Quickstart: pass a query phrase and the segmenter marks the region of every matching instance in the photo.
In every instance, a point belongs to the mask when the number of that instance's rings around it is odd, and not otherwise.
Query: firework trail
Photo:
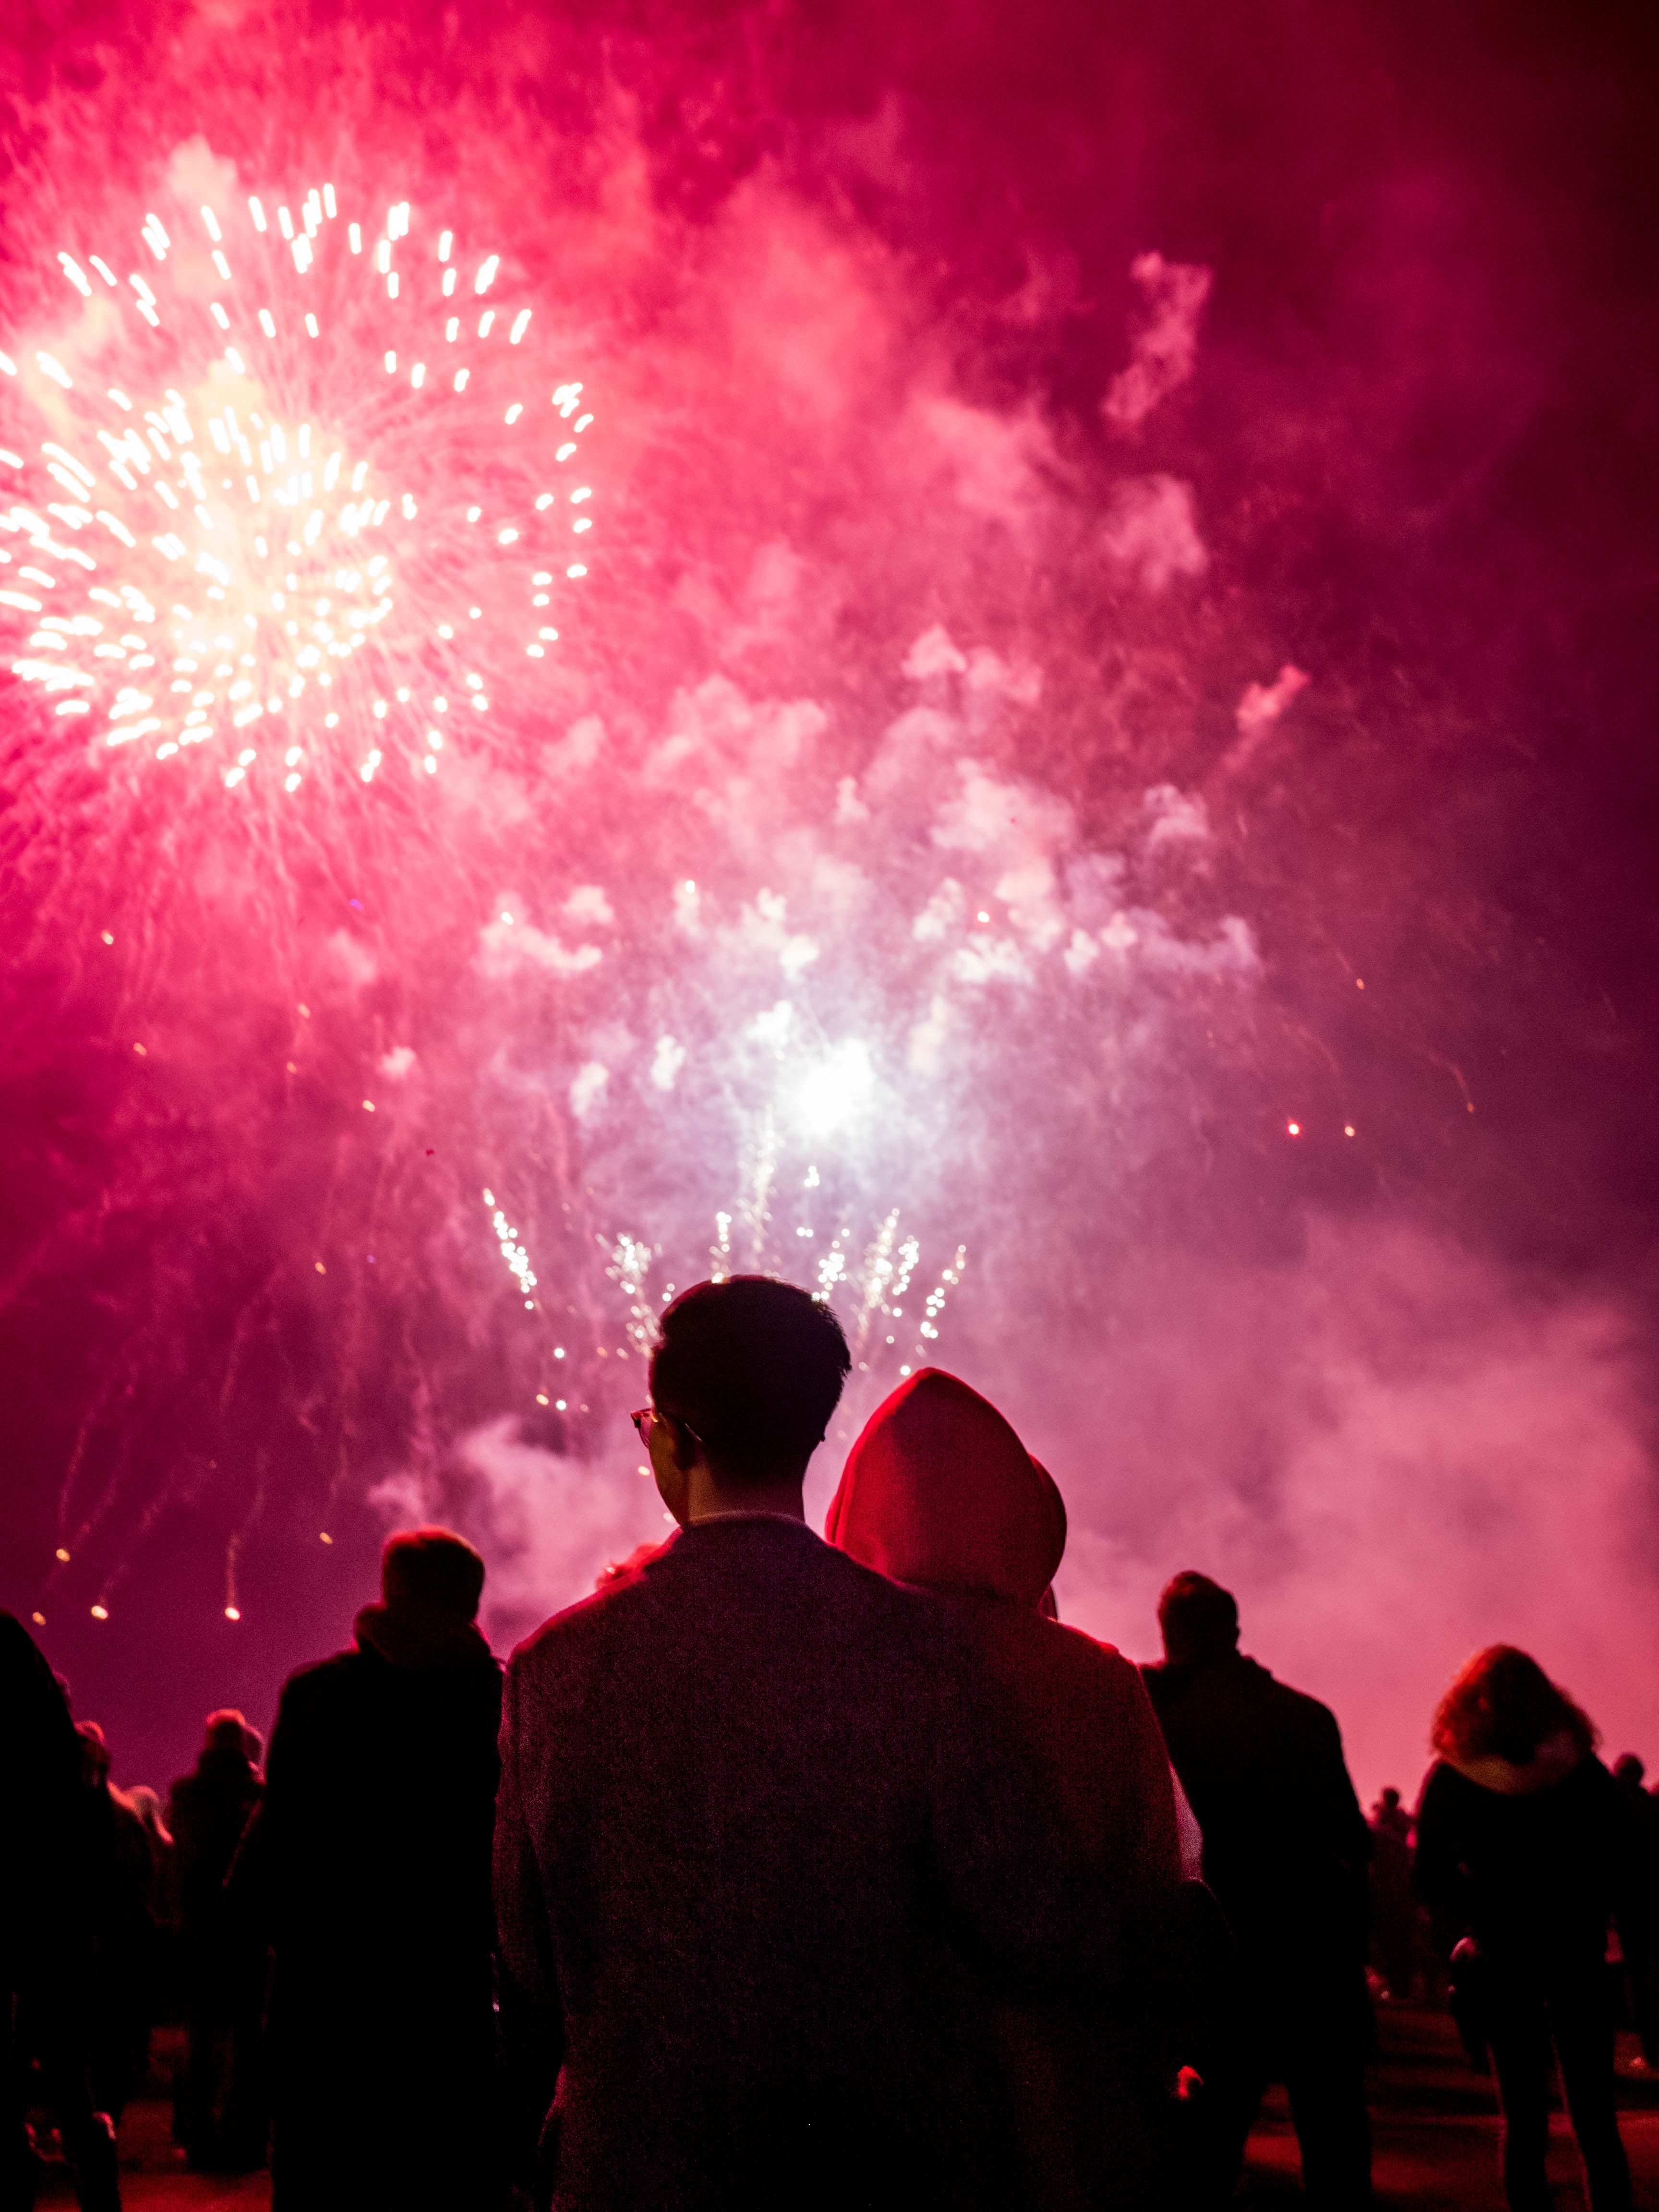
[[[151,1534],[186,1511],[217,1528],[225,1605],[248,1614],[261,1520],[332,1537],[380,1510],[443,1511],[471,1525],[504,1563],[510,1514],[488,1470],[512,1462],[514,1504],[559,1469],[562,1549],[526,1534],[526,1605],[545,1605],[636,1516],[625,1421],[662,1304],[700,1275],[759,1268],[805,1282],[840,1311],[854,1351],[848,1426],[901,1375],[951,1353],[965,1285],[1039,1334],[1064,1322],[1073,1261],[1154,1152],[1173,1070],[1247,1021],[1259,960],[1251,928],[1204,879],[1213,843],[1202,799],[1130,766],[1105,808],[1070,775],[1068,656],[1018,614],[1032,557],[1072,512],[1045,489],[1047,433],[944,394],[925,356],[897,402],[853,347],[848,393],[803,420],[791,354],[732,376],[753,331],[808,322],[800,359],[838,362],[846,309],[900,329],[885,280],[844,267],[824,286],[824,242],[769,205],[687,273],[685,325],[637,345],[608,291],[615,224],[526,274],[458,192],[377,201],[325,170],[219,161],[198,140],[175,150],[130,222],[64,222],[48,246],[57,300],[13,317],[0,386],[0,441],[16,471],[0,549],[18,702],[20,914],[61,1006],[107,953],[115,1171],[75,1196],[13,1269],[15,1297],[94,1248],[106,1329],[74,1390],[47,1604],[70,1590],[109,1613]],[[1130,629],[1202,562],[1190,495],[1170,478],[1129,478],[1090,558]],[[767,502],[800,476],[840,487],[837,509],[803,520]],[[729,255],[759,251],[789,295],[759,313]],[[855,629],[823,615],[851,576],[870,600]],[[630,250],[652,289],[686,240]],[[1081,1203],[1057,1236],[1053,1190],[1066,1162]],[[626,471],[591,441],[629,424]]]

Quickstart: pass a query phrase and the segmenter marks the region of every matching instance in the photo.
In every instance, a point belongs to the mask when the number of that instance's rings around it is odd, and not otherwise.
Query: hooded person
[[[1057,1621],[1051,1591],[1067,1534],[1060,1491],[994,1407],[954,1376],[926,1368],[906,1380],[876,1410],[850,1452],[825,1524],[827,1540],[869,1567],[944,1599],[965,1626],[1011,1711],[1082,1856],[1104,1892],[1139,1903],[1151,1928],[1172,1897],[1180,1875],[1174,1790],[1161,1735],[1137,1669],[1112,1647]],[[1024,2202],[1054,2208],[1164,2202],[1155,2166],[1161,2147],[1164,2033],[1143,1978],[1132,1974],[1083,2002],[995,2009],[995,2031],[1024,2157]]]
[[[273,2203],[280,2212],[495,2205],[501,2196],[492,2166],[500,2114],[496,2110],[490,1875],[501,1672],[476,1622],[485,1567],[474,1547],[447,1530],[429,1528],[394,1534],[384,1547],[381,1600],[357,1613],[353,1649],[296,1672],[285,1685],[270,1741],[264,1802],[232,1881],[232,1895],[266,1932],[273,1954],[271,2022]]]

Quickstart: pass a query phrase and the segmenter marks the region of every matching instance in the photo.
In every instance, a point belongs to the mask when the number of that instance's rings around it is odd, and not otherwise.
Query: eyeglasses
[[[704,1442],[702,1437],[680,1416],[659,1412],[653,1407],[648,1405],[630,1413],[629,1419],[641,1441],[648,1447],[651,1426],[659,1419],[674,1421],[701,1447]]]

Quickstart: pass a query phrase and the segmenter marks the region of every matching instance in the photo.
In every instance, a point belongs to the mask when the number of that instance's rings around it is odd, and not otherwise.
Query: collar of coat
[[[372,1651],[392,1665],[403,1668],[422,1668],[491,1656],[488,1643],[475,1624],[451,1608],[402,1600],[392,1604],[379,1602],[366,1606],[356,1617],[354,1633],[359,1650]]]

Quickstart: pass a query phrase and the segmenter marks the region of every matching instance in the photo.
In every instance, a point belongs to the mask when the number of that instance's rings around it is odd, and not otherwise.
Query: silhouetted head
[[[732,1488],[799,1479],[824,1434],[850,1368],[850,1356],[840,1324],[828,1306],[797,1286],[769,1278],[747,1274],[696,1285],[677,1297],[660,1316],[660,1340],[652,1357],[649,1379],[653,1411],[690,1433],[710,1468]]]
[[[959,1378],[926,1366],[900,1382],[872,1415],[848,1455],[824,1525],[830,1543],[890,1578],[941,1590],[995,1595],[1041,1609],[1064,1553],[1067,1519],[1058,1488],[998,1408]]]
[[[204,1749],[210,1752],[236,1752],[246,1757],[248,1729],[241,1711],[232,1709],[222,1709],[208,1715],[205,1726]]]
[[[1614,1779],[1629,1790],[1641,1790],[1645,1772],[1644,1762],[1637,1754],[1628,1753],[1620,1756],[1612,1769]]]
[[[434,1607],[458,1614],[467,1622],[476,1620],[485,1578],[485,1565],[478,1551],[463,1538],[442,1528],[429,1526],[393,1534],[386,1540],[382,1555],[382,1598],[388,1607],[415,1605]]]
[[[1380,1804],[1384,1812],[1391,1814],[1399,1808],[1401,1802],[1401,1791],[1395,1787],[1389,1785],[1383,1788],[1380,1794]]]
[[[1569,1736],[1582,1756],[1595,1749],[1598,1732],[1577,1704],[1547,1677],[1535,1661],[1516,1647],[1496,1644],[1478,1652],[1463,1667],[1440,1702],[1431,1727],[1431,1746],[1443,1759],[1462,1764],[1493,1757],[1524,1767],[1553,1737]]]
[[[1197,1663],[1226,1655],[1237,1648],[1239,1634],[1237,1607],[1232,1595],[1207,1576],[1188,1570],[1174,1577],[1160,1595],[1158,1614],[1166,1659],[1175,1664]]]

